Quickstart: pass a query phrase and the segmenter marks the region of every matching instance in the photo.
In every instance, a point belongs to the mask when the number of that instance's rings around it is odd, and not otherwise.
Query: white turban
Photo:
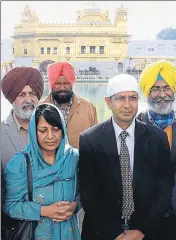
[[[139,88],[137,80],[131,75],[127,74],[119,74],[109,80],[107,86],[107,96],[110,97],[115,94],[120,92],[129,91],[134,91],[138,93],[139,93]]]

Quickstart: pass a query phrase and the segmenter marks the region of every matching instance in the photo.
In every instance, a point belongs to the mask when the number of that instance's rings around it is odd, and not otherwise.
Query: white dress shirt
[[[132,123],[125,131],[129,133],[128,134],[128,135],[125,140],[129,151],[130,159],[131,172],[133,176],[134,157],[134,140],[135,124],[135,118]],[[124,130],[119,127],[116,123],[113,117],[112,118],[112,123],[114,128],[116,139],[117,147],[119,156],[120,154],[121,143],[121,139],[120,135],[123,130],[124,132]]]

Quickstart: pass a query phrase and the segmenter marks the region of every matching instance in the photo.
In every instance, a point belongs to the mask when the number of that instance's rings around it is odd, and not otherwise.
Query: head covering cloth
[[[141,74],[139,82],[139,85],[145,97],[147,97],[149,96],[151,87],[155,84],[156,81],[164,80],[169,85],[173,92],[176,92],[176,67],[171,63],[167,61],[157,61],[145,67]]]
[[[53,195],[53,203],[63,201],[74,201],[76,197],[77,191],[77,180],[78,158],[78,150],[69,145],[67,135],[66,125],[63,117],[61,113],[57,107],[51,104],[46,105],[51,105],[56,108],[60,116],[64,131],[64,135],[59,146],[56,151],[56,159],[54,165],[48,165],[44,159],[42,152],[37,140],[36,125],[35,119],[36,109],[33,113],[30,121],[29,128],[29,143],[26,147],[24,151],[27,152],[30,157],[32,167],[33,175],[33,189],[35,189],[47,186],[51,184],[53,185],[53,190],[46,193]],[[26,167],[23,153],[19,152],[12,159],[7,165],[5,171],[6,184],[7,192],[7,197],[6,204],[11,201],[14,201],[14,199],[22,199],[28,191],[26,171]],[[67,239],[80,239],[79,236],[80,236],[78,228],[74,228],[72,232],[67,230],[73,226],[77,226],[77,218],[74,214],[69,220],[58,223],[58,227],[55,227],[52,232],[52,239],[56,239],[60,240]],[[46,218],[49,224],[51,224],[51,229],[53,224],[51,219]],[[23,171],[18,172],[21,168],[20,163],[24,163]],[[35,236],[40,236],[40,229],[38,233],[36,228]]]
[[[37,69],[30,67],[17,67],[8,72],[3,78],[1,82],[1,85],[2,91],[6,99],[8,99],[9,102],[12,103],[14,102],[16,98],[26,85],[30,85],[29,86],[34,92],[39,100],[42,96],[44,88],[44,82],[40,73]]]
[[[61,62],[53,64],[48,67],[48,78],[51,89],[53,88],[55,84],[58,79],[59,76],[64,76],[71,85],[73,85],[75,81],[75,74],[74,69],[71,64],[64,62]]]
[[[132,75],[126,74],[120,74],[115,76],[108,81],[107,88],[107,96],[110,97],[117,93],[127,91],[134,91],[138,93],[139,93],[139,90],[137,81]]]

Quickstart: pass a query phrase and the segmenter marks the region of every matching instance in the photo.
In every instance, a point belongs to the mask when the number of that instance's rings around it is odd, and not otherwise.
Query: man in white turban
[[[156,240],[156,233],[160,225],[168,206],[173,184],[171,174],[170,151],[166,133],[156,128],[147,125],[135,119],[138,109],[138,85],[137,81],[133,76],[126,74],[120,74],[109,80],[107,87],[107,96],[105,100],[112,113],[112,117],[108,120],[92,127],[81,133],[80,138],[79,151],[80,155],[79,162],[79,172],[80,194],[83,208],[85,212],[85,216],[83,222],[82,239],[87,240],[105,240],[109,239],[116,240],[127,240],[131,239],[140,240]]]

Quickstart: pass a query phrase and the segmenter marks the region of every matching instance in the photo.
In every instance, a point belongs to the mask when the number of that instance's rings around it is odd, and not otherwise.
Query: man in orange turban
[[[78,148],[79,144],[79,136],[82,131],[96,124],[97,122],[97,118],[96,109],[94,105],[89,101],[81,97],[76,95],[73,90],[73,86],[75,81],[75,74],[74,69],[72,65],[66,62],[61,62],[48,66],[48,80],[51,88],[51,92],[49,96],[40,102],[53,103],[59,108],[63,115],[67,125],[69,142],[73,147]]]
[[[58,63],[54,64],[50,66],[49,65],[48,71],[48,75],[49,83],[52,90],[55,84],[58,79],[59,76],[65,76],[65,77],[70,84],[73,85],[75,81],[75,73],[73,67],[68,63]]]
[[[69,143],[74,147],[77,148],[79,147],[79,137],[81,132],[85,130],[98,123],[97,118],[96,108],[91,102],[84,98],[76,95],[73,90],[73,86],[75,82],[75,73],[73,68],[71,64],[64,62],[60,62],[52,65],[48,67],[48,78],[51,89],[50,95],[41,102],[43,102],[55,104],[59,108],[63,115],[67,125]],[[80,231],[82,227],[83,216],[83,212],[81,212],[79,216]]]
[[[176,68],[171,62],[165,61],[159,61],[148,65],[141,74],[140,78],[139,85],[143,93],[147,100],[148,106],[148,110],[139,114],[138,119],[145,122],[166,132],[167,134],[171,150],[171,161],[173,164],[173,174],[175,174],[175,180],[176,178],[176,116],[174,106],[176,102]],[[157,239],[164,240],[171,240],[176,239],[176,232],[175,228],[176,224],[176,216],[174,216],[172,207],[166,215],[163,225]]]

